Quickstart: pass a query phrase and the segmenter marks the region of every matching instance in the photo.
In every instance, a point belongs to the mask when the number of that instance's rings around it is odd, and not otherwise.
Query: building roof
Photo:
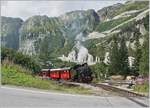
[[[41,69],[41,71],[49,71],[51,69]]]

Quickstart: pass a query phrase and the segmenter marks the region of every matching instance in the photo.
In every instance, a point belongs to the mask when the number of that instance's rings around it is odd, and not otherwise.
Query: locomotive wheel
[[[87,76],[83,78],[82,81],[84,83],[91,83],[92,79],[92,77]]]
[[[80,83],[84,81],[83,80],[82,77],[79,77],[78,79],[78,83],[79,81]]]

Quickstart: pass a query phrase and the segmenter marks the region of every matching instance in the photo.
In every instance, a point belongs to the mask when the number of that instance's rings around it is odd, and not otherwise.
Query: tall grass
[[[149,82],[147,81],[145,81],[144,84],[137,84],[133,87],[134,91],[146,93],[150,92],[149,91]]]

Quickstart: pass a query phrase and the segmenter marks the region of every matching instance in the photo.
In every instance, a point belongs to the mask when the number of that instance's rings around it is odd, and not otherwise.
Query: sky
[[[104,7],[112,5],[118,3],[122,3],[126,2],[122,0],[115,1],[117,0],[112,0],[94,1],[88,1],[84,0],[84,1],[79,0],[73,1],[74,0],[70,1],[66,0],[67,1],[2,1],[1,4],[1,16],[14,17],[18,17],[23,19],[24,20],[25,20],[30,17],[34,15],[46,15],[50,17],[56,17],[65,13],[68,12],[76,10],[82,10],[93,9],[97,11],[98,10]]]

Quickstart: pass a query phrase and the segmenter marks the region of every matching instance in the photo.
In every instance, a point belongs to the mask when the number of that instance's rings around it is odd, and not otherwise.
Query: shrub
[[[1,53],[2,58],[2,62],[6,59],[7,59],[14,62],[16,64],[18,64],[22,66],[31,70],[33,74],[34,73],[39,72],[40,68],[39,62],[38,64],[32,57],[31,57],[27,55],[25,55],[20,52],[18,52],[12,49],[8,48],[2,48]]]
[[[91,66],[91,69],[94,75],[97,80],[101,80],[106,79],[104,78],[108,76],[108,71],[107,73],[108,69],[108,66],[103,63],[97,64],[99,63],[96,64]]]

